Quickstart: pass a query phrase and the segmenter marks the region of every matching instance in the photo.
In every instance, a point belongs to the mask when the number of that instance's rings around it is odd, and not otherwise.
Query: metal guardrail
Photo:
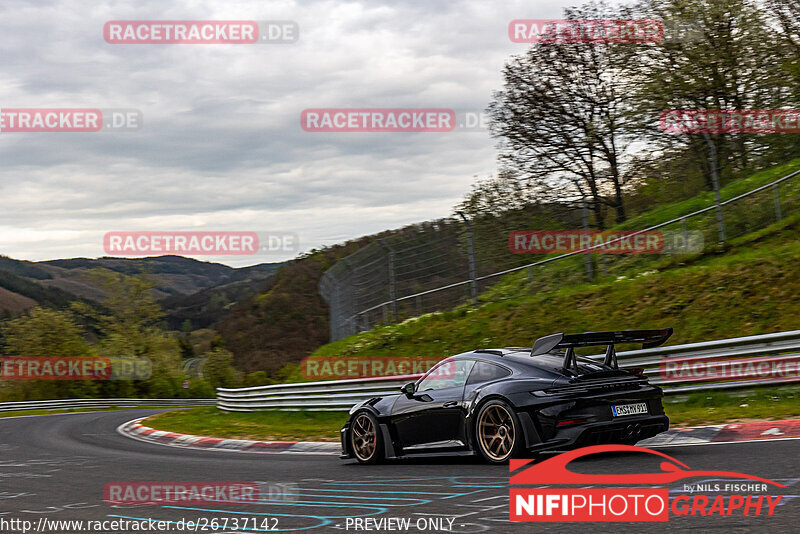
[[[121,398],[113,398],[109,399],[67,399],[9,402],[0,403],[0,412],[31,410],[51,410],[126,407],[149,406],[157,407],[212,406],[216,404],[216,399],[143,399]]]
[[[319,411],[348,411],[354,404],[373,397],[397,393],[401,385],[419,378],[421,374],[370,378],[312,382],[252,387],[235,389],[217,388],[217,405],[220,409],[228,411],[257,411],[267,409],[289,410],[312,409]]]
[[[767,385],[796,381],[800,381],[800,363],[795,367],[797,376],[781,379],[779,383],[771,379],[738,380],[720,381],[707,380],[700,384],[695,376],[684,380],[665,380],[661,375],[660,368],[662,363],[676,358],[694,360],[729,358],[741,363],[773,361],[777,362],[797,360],[800,356],[800,330],[777,333],[622,352],[616,354],[622,369],[643,368],[651,383],[663,387],[665,394],[672,394]],[[358,402],[377,396],[397,393],[402,384],[415,380],[423,375],[405,375],[374,378],[296,383],[235,389],[217,388],[217,406],[224,411],[255,411],[268,409],[289,410],[312,409],[318,411],[345,411]],[[599,355],[591,358],[603,359]]]
[[[787,331],[777,333],[671,346],[640,350],[620,352],[617,356],[623,369],[642,368],[652,384],[662,387],[666,394],[688,393],[698,391],[707,391],[777,384],[774,380],[763,379],[745,380],[707,380],[702,383],[695,379],[667,380],[662,377],[661,363],[680,357],[680,361],[730,359],[745,363],[756,360],[756,357],[771,356],[770,361],[792,360],[800,357],[800,331]],[[800,369],[793,380],[781,380],[781,382],[800,381]],[[593,356],[602,360],[603,356]]]

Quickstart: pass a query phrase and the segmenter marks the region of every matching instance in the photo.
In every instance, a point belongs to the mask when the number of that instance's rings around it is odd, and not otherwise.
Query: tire
[[[373,414],[367,411],[361,411],[354,415],[350,427],[348,440],[353,455],[360,464],[376,464],[382,461],[384,457],[384,447],[383,440],[377,420]]]
[[[489,401],[480,408],[475,419],[475,448],[485,461],[492,464],[505,464],[511,458],[519,456],[524,449],[524,438],[521,423],[513,408],[507,403],[497,398]]]

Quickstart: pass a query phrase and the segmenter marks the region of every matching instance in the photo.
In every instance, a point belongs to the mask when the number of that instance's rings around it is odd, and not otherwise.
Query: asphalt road
[[[78,532],[77,528],[47,526],[42,521],[76,520],[149,519],[168,522],[169,532],[182,532],[180,520],[226,519],[239,518],[245,532],[260,532],[264,526],[283,532],[534,532],[573,532],[589,529],[593,532],[659,532],[695,529],[699,532],[800,532],[800,440],[676,447],[662,450],[695,469],[738,471],[782,482],[789,488],[768,493],[784,495],[772,516],[671,517],[669,523],[509,523],[508,467],[487,466],[473,459],[446,459],[407,461],[377,466],[362,466],[327,455],[259,454],[181,449],[136,441],[116,433],[116,426],[159,409],[0,419],[0,533],[22,532],[12,520],[32,522],[32,531],[65,533]],[[297,490],[289,489],[288,501],[276,499],[245,505],[115,505],[104,502],[105,484],[122,481],[256,481],[273,488],[278,484],[296,484]],[[626,473],[653,472],[653,462],[638,455],[612,455],[580,462],[581,473]],[[395,531],[370,524],[371,530],[355,530],[355,519],[408,518],[412,528]],[[671,499],[684,494],[683,482],[669,485]],[[210,523],[203,532],[236,532],[232,528],[212,530]],[[704,481],[692,478],[692,485]]]

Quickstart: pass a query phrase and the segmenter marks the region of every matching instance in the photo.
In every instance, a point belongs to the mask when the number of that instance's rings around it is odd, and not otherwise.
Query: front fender
[[[365,409],[371,412],[377,416],[379,414],[370,403],[376,399],[368,399],[359,402],[349,409],[349,416],[351,416],[360,410]]]
[[[374,414],[377,418],[382,419],[391,415],[391,409],[397,399],[397,395],[389,395],[391,396],[378,397],[374,397],[357,403],[350,409],[349,413],[350,417],[357,412],[361,410],[367,410]]]
[[[394,395],[385,397],[375,397],[357,403],[350,409],[348,418],[340,433],[341,444],[343,453],[341,457],[344,459],[353,457],[349,442],[349,432],[353,417],[357,413],[365,411],[370,412],[378,421],[379,428],[383,435],[385,451],[385,457],[390,458],[395,457],[395,452],[393,446],[393,441],[389,432],[388,421],[391,414],[391,410],[398,396]]]

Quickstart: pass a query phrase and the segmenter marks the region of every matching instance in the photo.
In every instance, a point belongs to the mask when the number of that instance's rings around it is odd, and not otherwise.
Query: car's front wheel
[[[481,407],[475,420],[475,431],[476,443],[478,451],[487,462],[495,464],[501,464],[506,462],[511,458],[519,454],[524,447],[521,426],[519,420],[511,406],[500,400],[491,400]]]
[[[364,464],[374,464],[380,462],[383,458],[383,439],[380,433],[377,420],[370,412],[362,411],[355,416],[350,427],[350,443],[351,449],[358,462]]]

